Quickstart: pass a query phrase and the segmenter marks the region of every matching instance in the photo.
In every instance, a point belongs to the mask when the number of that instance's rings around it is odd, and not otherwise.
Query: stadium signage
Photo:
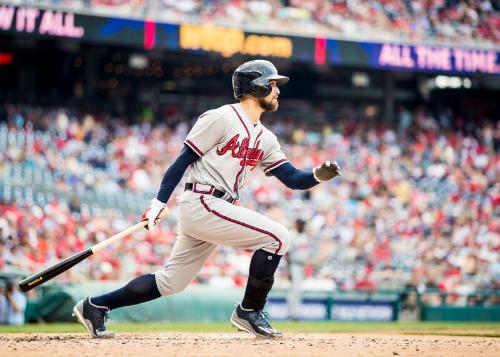
[[[298,312],[299,318],[303,320],[324,320],[347,321],[393,321],[397,319],[396,313],[398,300],[392,298],[382,301],[369,301],[368,299],[358,300],[346,300],[334,299],[332,304],[327,300],[329,299],[308,297],[302,300]],[[289,318],[289,309],[286,299],[278,297],[271,297],[268,302],[267,309],[272,319],[281,320],[285,320]]]
[[[180,25],[179,36],[179,44],[181,49],[188,50],[199,50],[218,53],[225,57],[229,57],[238,53],[248,55],[271,57],[291,58],[293,51],[293,47],[291,39],[287,37],[262,35],[248,34],[238,29],[218,27],[210,25],[186,25]]]
[[[298,310],[298,317],[303,320],[324,320],[328,319],[328,303],[326,299],[318,298],[307,298],[302,300]],[[281,320],[285,320],[291,317],[289,314],[289,308],[286,300],[282,298],[270,298],[267,305],[267,309],[272,319]]]
[[[357,42],[333,39],[258,34],[246,32],[239,29],[209,25],[160,23],[150,20],[128,19],[124,18],[96,16],[37,8],[33,6],[18,7],[0,4],[0,33],[3,32],[40,37],[50,36],[100,44],[113,44],[148,49],[175,51],[184,50],[194,54],[203,53],[213,53],[226,57],[240,54],[244,55],[293,59],[299,62],[357,67],[432,72],[451,74],[481,73],[490,74],[500,74],[500,52],[493,50],[485,50],[456,47],[365,42]]]
[[[394,307],[393,303],[375,302],[344,301],[334,302],[330,314],[332,320],[341,321],[392,321],[396,319],[394,313]]]
[[[19,33],[32,33],[40,35],[48,35],[60,37],[75,38],[82,38],[85,33],[84,27],[75,26],[75,18],[73,14],[58,11],[44,10],[32,7],[22,7],[16,8],[12,6],[0,6],[0,29],[6,31],[11,31]]]
[[[398,67],[413,69],[432,70],[450,72],[468,72],[497,73],[499,69],[496,63],[497,55],[495,51],[482,51],[457,48],[438,47],[383,44],[378,57],[378,62],[379,66]]]
[[[493,50],[472,49],[460,47],[455,47],[385,43],[357,42],[327,39],[326,50],[327,63],[341,65],[416,71],[461,74],[470,73],[500,74],[500,53]]]

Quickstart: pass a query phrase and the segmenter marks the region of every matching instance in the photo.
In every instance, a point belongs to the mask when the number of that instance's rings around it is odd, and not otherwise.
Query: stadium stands
[[[287,190],[274,178],[267,178],[257,170],[247,180],[241,203],[291,226],[297,216],[308,219],[314,259],[305,267],[309,286],[314,288],[317,279],[327,279],[343,290],[364,289],[437,288],[444,292],[467,295],[479,288],[500,287],[499,261],[500,239],[497,216],[500,200],[498,178],[500,127],[498,123],[479,118],[465,122],[453,117],[448,109],[434,114],[423,106],[411,112],[402,108],[397,125],[376,120],[357,121],[354,109],[332,122],[322,109],[316,109],[305,131],[300,115],[287,114],[287,102],[283,100],[282,109],[264,122],[277,133],[289,158],[297,167],[309,168],[326,159],[337,159],[344,174],[340,179],[317,187],[309,193]],[[58,109],[6,104],[0,111],[0,269],[14,268],[34,271],[106,237],[131,224],[155,193],[164,172],[180,148],[191,118],[184,112],[189,106],[180,102],[169,111],[184,119],[171,124],[167,117],[155,123],[127,124],[121,120],[100,114],[83,113],[70,108]],[[176,228],[175,198],[171,198],[172,216],[155,233],[139,232],[140,243],[127,241],[122,245],[113,247],[71,271],[71,280],[128,278],[161,266],[169,255]],[[228,284],[241,285],[244,281],[249,253],[221,247],[204,267],[197,281],[212,284]],[[287,281],[286,263],[280,269],[280,281]]]

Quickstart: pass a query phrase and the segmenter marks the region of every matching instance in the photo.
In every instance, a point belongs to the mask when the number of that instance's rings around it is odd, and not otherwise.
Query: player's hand
[[[148,221],[148,224],[144,227],[148,230],[152,230],[153,227],[159,222],[161,218],[159,217],[163,210],[167,209],[166,204],[162,202],[155,198],[151,202],[151,203],[150,207],[143,212],[141,216],[141,221]]]
[[[314,178],[319,182],[322,182],[330,180],[337,176],[341,175],[340,169],[338,165],[335,161],[331,162],[330,161],[326,161],[321,164],[321,165],[314,168],[313,171]]]

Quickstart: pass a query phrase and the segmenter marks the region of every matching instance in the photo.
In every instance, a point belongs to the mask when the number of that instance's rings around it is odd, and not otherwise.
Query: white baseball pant
[[[237,248],[256,250],[261,249],[277,255],[284,255],[288,249],[290,237],[288,230],[282,225],[263,215],[243,207],[234,205],[222,199],[190,191],[185,191],[178,200],[179,210],[178,235],[170,257],[165,267],[155,273],[156,282],[160,293],[164,296],[175,294],[185,289],[197,274],[218,245],[222,245]]]

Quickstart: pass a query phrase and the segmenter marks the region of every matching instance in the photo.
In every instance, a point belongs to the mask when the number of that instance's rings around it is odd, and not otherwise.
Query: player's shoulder
[[[228,113],[232,112],[231,106],[229,105],[224,105],[217,108],[212,109],[205,111],[207,112],[202,113],[200,117],[209,116],[213,116],[226,117]]]

